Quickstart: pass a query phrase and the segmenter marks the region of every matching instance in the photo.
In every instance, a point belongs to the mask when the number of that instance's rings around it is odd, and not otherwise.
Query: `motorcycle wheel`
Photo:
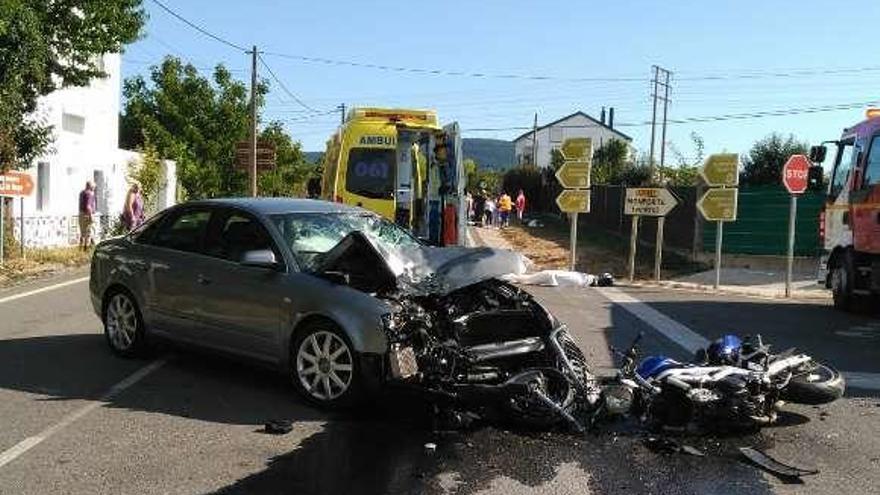
[[[796,372],[786,387],[782,390],[781,398],[787,401],[801,404],[814,405],[830,403],[842,397],[845,389],[845,381],[841,373],[829,366],[819,363],[812,363],[802,372]]]

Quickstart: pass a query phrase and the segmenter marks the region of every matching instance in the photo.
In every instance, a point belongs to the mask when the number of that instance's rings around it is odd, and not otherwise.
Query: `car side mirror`
[[[815,145],[810,148],[809,157],[810,161],[815,164],[819,164],[823,162],[826,158],[827,150],[826,146],[822,145]]]
[[[266,249],[262,250],[253,250],[244,252],[240,261],[240,265],[244,266],[276,270],[280,266],[273,251],[271,250]]]

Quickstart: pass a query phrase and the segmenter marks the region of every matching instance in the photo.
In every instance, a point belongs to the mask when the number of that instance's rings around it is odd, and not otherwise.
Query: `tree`
[[[128,167],[127,174],[129,182],[136,182],[140,184],[141,193],[144,200],[144,211],[148,217],[159,210],[158,195],[163,186],[166,179],[162,160],[155,147],[148,141],[139,150],[141,156],[140,160],[133,160],[128,163]]]
[[[620,180],[620,175],[627,167],[627,160],[629,152],[628,146],[624,141],[616,139],[610,139],[594,151],[591,182],[597,184],[609,184],[616,183]]]
[[[211,80],[201,76],[195,67],[169,55],[158,67],[152,67],[149,84],[141,75],[125,80],[123,90],[126,100],[125,108],[120,120],[120,140],[123,147],[136,148],[143,146],[147,140],[155,146],[160,155],[177,161],[179,183],[186,197],[191,199],[196,198],[243,195],[247,188],[247,172],[234,167],[235,143],[249,138],[249,92],[243,83],[232,78],[230,72],[221,64],[216,67]],[[264,83],[258,86],[258,109],[267,90]]]
[[[261,172],[258,177],[258,189],[261,196],[301,196],[305,194],[305,188],[307,180],[316,169],[315,165],[307,163],[299,142],[294,142],[284,129],[280,122],[271,122],[260,132],[260,139],[274,144],[276,152],[276,166],[273,170]]]
[[[780,184],[782,167],[792,154],[807,154],[808,144],[797,140],[791,133],[787,138],[777,133],[773,133],[754,143],[747,155],[742,161],[743,165],[743,170],[740,176],[741,182],[746,185]]]
[[[565,160],[565,159],[560,149],[554,148],[551,151],[551,158],[550,165],[553,171],[557,171],[561,167]]]
[[[690,137],[692,143],[693,151],[689,156],[684,155],[674,143],[669,143],[668,148],[670,153],[677,162],[677,167],[663,167],[661,170],[661,175],[664,179],[665,184],[673,186],[692,186],[696,184],[699,175],[698,170],[704,160],[705,152],[705,147],[703,138],[695,132],[691,132]]]
[[[47,150],[52,141],[52,127],[35,114],[39,98],[63,87],[88,85],[92,79],[106,77],[100,62],[100,55],[121,51],[122,47],[137,38],[145,20],[145,12],[140,8],[141,0],[115,0],[111,2],[96,0],[72,2],[66,1],[0,0],[0,164],[6,168],[28,168],[34,159]]]

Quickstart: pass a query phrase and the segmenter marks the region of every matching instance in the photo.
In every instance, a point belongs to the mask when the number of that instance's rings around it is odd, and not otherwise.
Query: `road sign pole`
[[[24,206],[24,195],[20,199],[20,255],[21,259],[25,259],[25,229]]]
[[[630,282],[634,282],[635,270],[635,261],[637,245],[639,221],[639,215],[632,215],[632,221],[631,232],[630,247],[628,264],[629,272],[629,278]]]
[[[256,93],[257,89],[257,60],[258,54],[257,47],[253,45],[252,55],[251,78],[250,125],[249,166],[248,165],[250,188],[250,193],[252,197],[256,197],[258,193],[257,188],[257,97]]]
[[[655,281],[659,282],[661,278],[662,250],[664,234],[665,216],[660,216],[657,220],[657,228],[655,246],[655,258],[654,273]]]
[[[575,212],[571,214],[571,221],[570,244],[571,248],[570,259],[570,270],[575,272],[576,266],[576,254],[577,240],[578,218],[578,214],[579,213]]]
[[[715,259],[715,275],[714,288],[715,290],[719,289],[720,283],[721,255],[722,251],[723,229],[724,221],[718,221],[717,224],[716,234]]]
[[[785,284],[785,297],[787,298],[791,297],[791,290],[793,271],[793,264],[795,240],[795,234],[797,207],[797,195],[793,194],[791,196],[790,204],[788,236],[788,243],[787,262]]]
[[[4,223],[5,215],[5,198],[2,196],[0,196],[0,265],[2,265],[4,260],[5,234],[5,227]]]

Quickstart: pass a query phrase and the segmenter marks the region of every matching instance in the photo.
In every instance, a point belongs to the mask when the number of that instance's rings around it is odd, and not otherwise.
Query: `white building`
[[[576,137],[591,137],[594,150],[610,139],[618,139],[630,144],[632,140],[629,136],[613,128],[613,109],[610,110],[608,122],[606,125],[603,110],[603,116],[601,120],[597,120],[583,112],[579,111],[537,128],[537,132],[531,130],[514,139],[516,161],[520,165],[532,163],[533,149],[533,141],[537,143],[537,149],[536,161],[539,168],[551,166],[551,150],[560,148],[564,139]]]
[[[121,95],[121,58],[119,54],[108,54],[101,58],[107,78],[93,80],[89,86],[61,89],[40,99],[37,115],[54,128],[54,141],[45,155],[39,158],[29,170],[34,183],[34,193],[23,200],[25,227],[25,245],[29,247],[57,246],[77,243],[78,237],[78,196],[89,179],[96,184],[97,207],[99,216],[94,223],[94,238],[101,238],[120,215],[128,187],[126,175],[129,162],[141,159],[137,152],[118,149],[119,116]],[[174,204],[176,179],[174,162],[165,161],[166,186],[159,196],[160,209]],[[21,203],[17,198],[14,202],[15,237],[20,238]]]

